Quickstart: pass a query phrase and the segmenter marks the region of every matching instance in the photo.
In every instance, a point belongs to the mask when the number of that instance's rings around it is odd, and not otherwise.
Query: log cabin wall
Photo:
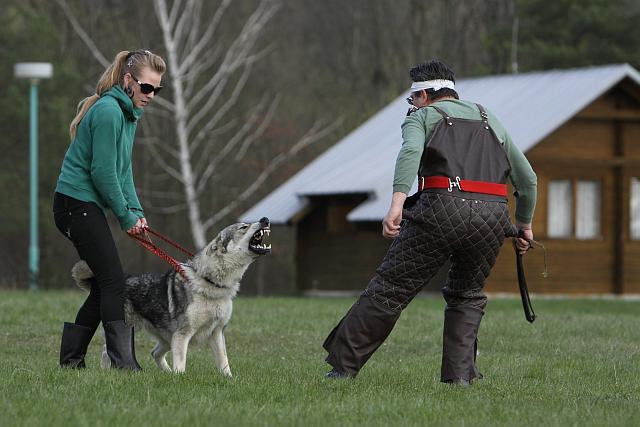
[[[538,200],[533,225],[535,238],[547,247],[549,278],[541,278],[543,267],[542,250],[534,250],[527,255],[526,266],[530,290],[534,292],[582,294],[591,293],[640,293],[640,268],[637,261],[640,254],[640,241],[630,238],[630,194],[631,178],[640,176],[640,102],[621,87],[617,87],[605,94],[526,153],[538,176]],[[575,190],[577,181],[595,181],[600,183],[600,235],[590,239],[578,239],[573,235],[566,238],[550,238],[548,231],[548,188],[551,180],[569,180],[574,192],[573,214],[575,218]],[[513,251],[505,244],[487,285],[488,292],[517,291]],[[512,213],[515,202],[510,199]]]
[[[297,225],[297,285],[303,291],[352,290],[363,290],[373,275],[376,267],[385,255],[390,242],[381,236],[380,223],[375,222],[357,223],[348,222],[346,218],[347,214],[366,199],[366,195],[340,195],[312,198],[309,212]]]

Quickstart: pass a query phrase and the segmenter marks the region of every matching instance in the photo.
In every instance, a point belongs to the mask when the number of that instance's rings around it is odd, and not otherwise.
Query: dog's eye
[[[244,225],[239,228],[242,230],[249,228],[249,225],[247,224]]]

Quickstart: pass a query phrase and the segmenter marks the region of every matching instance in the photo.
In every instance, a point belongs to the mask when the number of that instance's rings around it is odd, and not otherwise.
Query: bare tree
[[[239,145],[240,152],[246,152],[248,145],[258,137],[272,116],[276,101],[272,101],[267,109],[265,100],[257,104],[256,110],[261,111],[267,110],[260,125],[254,131],[253,126],[243,126],[216,151],[212,144],[206,144],[209,135],[228,123],[224,119],[233,107],[250,74],[252,64],[263,55],[264,51],[255,52],[255,46],[261,31],[276,11],[278,4],[269,0],[262,0],[229,46],[224,46],[216,41],[216,33],[231,1],[222,0],[213,16],[204,22],[202,18],[204,4],[202,0],[175,1],[170,5],[164,0],[154,0],[154,7],[162,33],[173,91],[173,104],[172,109],[178,145],[178,151],[167,150],[159,151],[154,147],[161,146],[167,147],[166,141],[158,139],[156,144],[150,144],[156,159],[166,172],[180,182],[184,190],[185,206],[188,211],[192,234],[196,246],[203,247],[206,243],[206,231],[214,222],[201,218],[200,197],[219,164]],[[231,96],[226,92],[231,86]],[[179,170],[173,166],[177,161]],[[180,209],[180,205],[173,207]]]
[[[260,0],[235,34],[221,31],[232,0],[222,0],[213,9],[211,3],[203,0],[153,0],[154,9],[162,35],[172,92],[171,101],[157,96],[150,113],[170,121],[174,132],[168,135],[152,130],[147,121],[142,122],[144,133],[142,140],[163,172],[179,183],[181,190],[179,194],[163,189],[144,189],[145,205],[152,203],[156,212],[167,213],[187,211],[194,243],[199,249],[205,245],[207,231],[221,220],[236,211],[282,163],[305,147],[331,132],[339,122],[326,126],[317,123],[304,135],[285,150],[272,156],[270,161],[245,189],[239,189],[231,200],[226,200],[215,214],[203,218],[202,199],[212,180],[220,180],[220,174],[228,173],[227,165],[231,162],[240,165],[254,143],[260,140],[272,119],[280,97],[273,94],[266,94],[259,98],[249,113],[242,117],[233,109],[251,74],[252,66],[269,52],[269,46],[259,46],[260,35],[279,7],[277,0]],[[92,51],[95,58],[104,65],[105,59],[91,38],[74,17],[64,0],[57,0],[75,31]],[[176,137],[177,145],[167,139]]]

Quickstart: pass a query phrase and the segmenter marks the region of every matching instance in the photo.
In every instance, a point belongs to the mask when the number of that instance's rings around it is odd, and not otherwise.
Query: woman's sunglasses
[[[154,91],[154,96],[158,94],[162,88],[162,86],[155,87],[152,85],[147,83],[143,83],[139,81],[136,77],[131,74],[130,74],[132,78],[140,87],[141,92],[144,94],[149,94]]]

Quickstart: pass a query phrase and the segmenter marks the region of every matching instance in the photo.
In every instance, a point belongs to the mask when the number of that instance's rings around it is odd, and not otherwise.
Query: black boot
[[[481,320],[484,313],[482,309],[468,305],[446,306],[443,335],[443,349],[441,373],[441,381],[447,383],[455,383],[459,384],[470,383],[473,379],[482,377],[475,364],[477,348],[477,336]]]
[[[122,320],[108,322],[103,324],[104,328],[107,353],[111,361],[111,366],[120,369],[126,369],[136,371],[141,371],[142,369],[138,363],[135,356],[134,337],[134,330],[133,326],[127,324]]]
[[[86,368],[84,359],[87,351],[88,346],[92,338],[95,331],[90,328],[72,323],[65,322],[62,335],[60,353],[60,366],[67,368]]]
[[[340,371],[335,368],[333,368],[333,369],[326,373],[324,377],[328,379],[351,379],[355,377],[353,376],[348,374]]]

